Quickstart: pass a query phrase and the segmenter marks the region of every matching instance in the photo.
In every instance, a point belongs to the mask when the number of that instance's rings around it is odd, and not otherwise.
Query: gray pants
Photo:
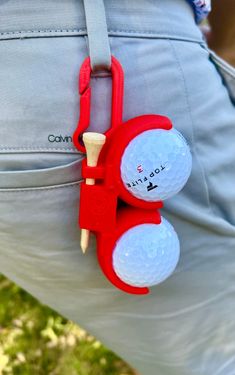
[[[78,70],[88,53],[84,13],[81,0],[13,1],[0,3],[0,156],[0,271],[43,302],[85,328],[145,375],[235,375],[235,289],[233,285],[235,278],[235,106],[195,22],[190,4],[182,0],[105,0],[111,52],[122,62],[125,73],[125,91],[124,120],[143,114],[152,113],[166,115],[171,118],[176,129],[183,133],[189,144],[193,155],[193,171],[189,181],[181,193],[166,202],[163,214],[174,226],[181,241],[181,258],[175,274],[161,285],[151,288],[151,295],[139,297],[125,294],[113,287],[104,277],[97,264],[94,238],[86,256],[82,256],[79,244],[80,235],[77,223],[82,156],[74,147],[71,140],[79,115],[79,100],[77,88]],[[110,105],[110,77],[92,79],[93,93],[91,130],[103,131],[109,127]],[[232,69],[228,69],[231,82],[235,83],[235,75]]]

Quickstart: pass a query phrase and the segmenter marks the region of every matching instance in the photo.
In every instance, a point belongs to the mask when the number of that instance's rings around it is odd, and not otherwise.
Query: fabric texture
[[[79,69],[88,51],[83,3],[77,0],[55,1],[12,0],[0,3],[0,136],[1,140],[0,153],[0,271],[41,301],[82,326],[125,359],[143,375],[233,375],[235,366],[235,345],[234,340],[235,318],[235,290],[234,286],[235,268],[235,157],[234,150],[235,128],[235,107],[220,68],[211,54],[195,21],[192,7],[184,0],[106,0],[105,5],[111,52],[123,65],[125,76],[124,121],[142,114],[154,113],[168,116],[188,141],[193,155],[193,172],[185,188],[176,196],[166,202],[162,215],[172,223],[179,235],[181,246],[181,258],[175,273],[165,282],[151,289],[151,295],[139,297],[128,295],[114,288],[103,276],[97,262],[93,236],[87,255],[83,257],[79,244],[78,211],[82,156],[73,146],[71,138],[79,117],[79,100],[77,84]],[[111,77],[92,78],[92,113],[90,130],[105,131],[109,126]],[[230,81],[234,85],[235,75],[231,68]]]

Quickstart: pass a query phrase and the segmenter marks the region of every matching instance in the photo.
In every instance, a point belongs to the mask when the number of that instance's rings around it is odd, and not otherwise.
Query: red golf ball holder
[[[118,60],[112,57],[111,73],[113,86],[112,95],[112,108],[111,125],[106,134],[106,141],[100,153],[97,166],[93,167],[88,166],[85,158],[82,163],[82,175],[84,179],[95,179],[95,185],[88,185],[84,182],[81,183],[79,223],[80,228],[87,229],[95,234],[97,241],[97,255],[101,269],[110,282],[118,288],[128,293],[135,294],[147,294],[150,290],[145,287],[137,287],[127,284],[120,279],[113,268],[113,253],[117,241],[124,233],[135,226],[148,223],[157,225],[161,223],[161,217],[158,210],[163,207],[162,201],[148,202],[133,196],[122,181],[120,168],[122,156],[127,146],[131,140],[143,132],[154,129],[161,129],[168,130],[172,129],[172,123],[167,117],[156,115],[145,115],[134,118],[126,122],[122,123],[124,79],[123,70]],[[85,152],[85,148],[82,142],[82,135],[89,125],[90,117],[91,89],[90,85],[91,71],[89,56],[81,66],[79,81],[80,103],[80,116],[77,128],[73,136],[73,142],[79,151]]]

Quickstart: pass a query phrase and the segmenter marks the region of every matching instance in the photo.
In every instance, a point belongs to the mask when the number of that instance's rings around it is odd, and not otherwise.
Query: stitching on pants
[[[206,176],[206,174],[203,166],[201,162],[198,157],[197,149],[195,140],[194,131],[194,121],[189,100],[189,95],[187,87],[186,81],[183,70],[181,64],[181,63],[176,50],[171,40],[169,40],[169,43],[171,47],[181,74],[184,90],[185,97],[189,114],[190,116],[192,127],[192,144],[195,151],[195,156],[197,160],[201,170],[201,172],[203,176],[206,194],[207,202],[208,206],[211,208],[209,192]]]
[[[0,35],[12,35],[28,33],[44,33],[48,32],[52,33],[52,32],[56,33],[67,32],[69,33],[74,32],[86,31],[86,28],[81,28],[79,29],[54,29],[36,30],[30,30],[22,31],[24,30],[19,31],[1,32]]]
[[[182,40],[196,42],[201,42],[203,41],[196,37],[192,37],[185,35],[175,36],[172,32],[172,35],[168,35],[164,33],[148,30],[116,29],[108,29],[108,33],[119,33],[128,34],[139,35],[154,36],[157,38],[166,38]],[[84,27],[85,28],[71,29],[52,29],[26,30],[10,31],[6,32],[2,32],[1,31],[0,36],[16,36],[20,34],[34,34],[53,33],[57,34],[62,33],[87,33],[87,29]]]
[[[164,32],[163,33],[154,31],[144,30],[146,31],[140,30],[134,30],[116,29],[108,29],[108,32],[111,33],[122,33],[139,34],[154,35],[158,38],[164,37],[162,38],[183,39],[190,40],[192,39],[196,41],[197,42],[201,42],[201,39],[193,37],[187,36],[187,34],[183,35],[183,34],[178,36],[173,33],[173,31],[171,35],[169,35]]]
[[[71,182],[63,184],[53,185],[49,186],[35,187],[15,188],[10,187],[8,188],[0,188],[0,194],[3,193],[16,193],[34,191],[32,192],[39,191],[44,191],[56,189],[72,187],[78,185],[80,185],[83,180],[82,179],[75,182]]]
[[[78,154],[82,154],[83,153],[79,152],[74,148],[47,148],[39,146],[35,147],[10,147],[0,146],[0,151],[16,150],[19,151],[31,151],[35,150],[36,152],[43,151],[73,151],[73,152]]]

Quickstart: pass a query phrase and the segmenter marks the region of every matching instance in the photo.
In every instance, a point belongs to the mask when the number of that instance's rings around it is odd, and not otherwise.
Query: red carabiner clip
[[[79,224],[80,228],[93,232],[96,236],[97,242],[97,255],[102,272],[112,284],[121,290],[131,294],[142,295],[150,293],[148,287],[128,284],[119,277],[114,268],[113,261],[113,256],[117,243],[124,233],[139,225],[146,224],[153,224],[158,225],[162,222],[159,210],[164,204],[160,201],[148,201],[135,197],[127,188],[122,179],[120,166],[124,152],[129,143],[133,139],[145,131],[157,129],[171,130],[172,122],[164,116],[156,115],[142,115],[123,123],[122,118],[123,107],[124,75],[122,67],[118,61],[112,56],[111,70],[112,78],[112,111],[110,128],[106,132],[106,141],[99,155],[96,166],[89,166],[85,157],[82,163],[82,175],[84,179],[93,179],[96,184],[87,184],[85,180],[81,184],[80,189]],[[82,142],[82,136],[89,126],[90,122],[91,96],[90,82],[92,71],[90,63],[90,58],[86,58],[80,70],[79,89],[80,95],[80,116],[76,130],[73,136],[73,141],[77,149],[85,153],[85,148]],[[129,205],[122,207],[118,204],[122,201]]]
[[[91,96],[91,90],[90,83],[92,71],[89,56],[84,61],[82,65],[80,70],[79,81],[80,105],[80,115],[77,127],[73,135],[73,142],[76,148],[81,152],[86,153],[85,148],[82,142],[82,135],[86,130],[89,126],[90,122]],[[110,128],[113,128],[122,123],[123,103],[124,81],[124,73],[121,65],[116,58],[112,55],[111,60],[112,88],[112,105],[111,124]]]

